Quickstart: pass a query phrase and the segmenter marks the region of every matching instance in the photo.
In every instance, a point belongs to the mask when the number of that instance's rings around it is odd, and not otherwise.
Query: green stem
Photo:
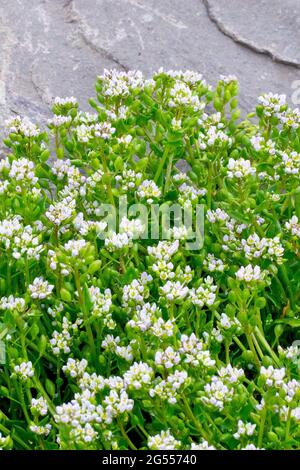
[[[170,320],[174,320],[174,304],[172,301],[170,305],[169,312]]]
[[[60,299],[60,293],[62,284],[61,271],[59,265],[58,268],[56,272],[56,287],[57,295]],[[59,245],[58,234],[58,227],[56,226],[54,226],[54,240],[55,244],[58,248]]]
[[[28,413],[24,397],[24,393],[22,388],[22,384],[20,387],[20,385],[16,383],[16,389],[19,399],[24,416],[28,425],[30,425],[31,421],[30,417]]]
[[[191,420],[194,424],[196,428],[199,432],[208,442],[210,441],[210,437],[209,435],[204,429],[200,423],[196,418],[193,413],[187,400],[184,394],[182,395],[182,399],[185,411],[187,415]]]
[[[101,154],[101,159],[103,167],[103,169],[105,173],[109,178],[108,177],[108,181],[106,184],[108,195],[110,201],[113,206],[115,206],[114,196],[113,196],[111,184],[110,173],[108,169],[107,163],[105,157],[105,156],[102,152]]]
[[[74,277],[79,299],[79,303],[84,317],[85,325],[88,338],[88,342],[92,356],[95,367],[96,367],[97,363],[97,356],[94,341],[93,334],[90,323],[89,322],[88,312],[85,305],[81,286],[80,277],[79,271],[76,269],[74,269]]]
[[[160,161],[160,163],[155,174],[154,179],[155,183],[157,183],[159,178],[161,174],[169,153],[169,148],[167,145],[164,150],[164,152]]]
[[[240,340],[235,336],[233,337],[233,341],[235,341],[235,343],[239,346],[241,350],[245,352],[246,350],[247,352],[247,350]]]
[[[283,284],[287,294],[290,301],[291,309],[294,309],[295,307],[295,301],[293,292],[290,286],[290,280],[289,280],[286,268],[284,265],[280,265],[278,268],[278,270],[279,276]]]
[[[43,356],[47,361],[55,366],[57,365],[57,361],[49,354],[47,352],[43,352]],[[33,350],[37,352],[40,352],[40,350],[38,346],[27,338],[27,343],[29,347]]]
[[[30,275],[28,261],[26,255],[24,260],[25,262],[25,280],[26,284],[25,289],[27,289],[29,284],[30,284]]]
[[[171,155],[169,159],[166,173],[166,177],[164,190],[164,194],[166,194],[168,192],[170,184],[172,171],[173,161],[173,155]]]
[[[9,294],[11,287],[11,266],[8,258],[7,263],[7,271],[6,284],[6,288],[7,294]]]
[[[260,359],[263,359],[264,355],[256,338],[254,334],[252,334],[252,338],[256,349],[260,357]]]
[[[208,163],[208,172],[207,191],[207,205],[208,209],[211,209],[212,201],[212,164],[210,160]]]
[[[288,441],[289,437],[290,430],[291,418],[291,411],[292,411],[291,407],[289,407],[288,412],[286,425],[285,436],[285,441]]]
[[[137,450],[137,449],[127,434],[123,426],[123,425],[119,419],[118,420],[118,425],[122,435],[124,439],[125,439],[129,446],[131,450]]]
[[[230,362],[230,355],[229,353],[230,349],[230,345],[228,341],[226,339],[225,342],[225,350],[226,364],[228,365]]]
[[[52,403],[52,401],[48,395],[39,379],[35,376],[34,375],[33,381],[37,389],[45,399],[47,402],[50,413],[53,415],[55,414],[55,409]]]
[[[258,447],[261,448],[262,444],[264,431],[266,418],[267,412],[267,411],[266,407],[264,407],[261,414],[260,419],[260,423],[258,439]]]
[[[259,328],[256,326],[254,330],[255,334],[262,345],[268,352],[273,359],[277,366],[279,367],[281,366],[280,362],[278,358],[268,343],[264,336],[261,332]]]
[[[256,365],[259,371],[261,364],[254,346],[254,344],[250,333],[245,333],[247,340],[249,346],[251,351],[253,354]]]
[[[27,450],[31,449],[30,448],[18,435],[15,435],[7,429],[4,425],[0,424],[0,431],[6,435],[11,435],[11,438],[14,440]]]
[[[124,274],[126,271],[126,269],[123,256],[121,254],[120,259],[120,268],[119,266],[120,273]]]

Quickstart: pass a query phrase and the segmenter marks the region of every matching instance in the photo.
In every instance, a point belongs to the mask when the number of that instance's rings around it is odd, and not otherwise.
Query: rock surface
[[[247,111],[254,106],[258,95],[266,91],[286,93],[291,102],[294,80],[300,80],[300,28],[300,2],[296,0],[248,0],[34,0],[0,0],[0,123],[9,116],[15,114],[28,115],[34,120],[44,120],[48,115],[49,104],[54,96],[76,96],[83,108],[87,108],[86,100],[93,95],[95,78],[104,68],[141,69],[147,76],[160,67],[178,69],[193,69],[201,72],[210,83],[214,84],[221,74],[234,74],[239,78],[241,86],[240,100],[242,108]]]

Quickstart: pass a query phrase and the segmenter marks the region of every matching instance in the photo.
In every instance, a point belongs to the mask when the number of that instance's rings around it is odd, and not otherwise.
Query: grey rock
[[[300,26],[299,5],[293,0],[272,0],[272,2],[265,0],[253,0],[246,2],[242,2],[239,0],[204,0],[210,19],[215,22],[220,31],[238,43],[258,53],[265,54],[272,58],[274,61],[300,68],[300,52],[299,48],[300,34]]]
[[[94,84],[96,77],[105,68],[140,69],[148,76],[160,67],[176,69],[191,69],[201,72],[210,84],[215,84],[220,74],[235,74],[240,80],[240,100],[243,111],[248,111],[255,106],[257,96],[266,91],[286,93],[290,102],[293,91],[292,83],[300,77],[298,66],[300,61],[298,24],[300,9],[299,0],[250,1],[226,0],[20,0],[0,0],[0,126],[5,118],[13,114],[28,115],[35,121],[45,121],[49,114],[49,105],[54,96],[76,96],[82,108],[88,109],[87,99],[94,95]]]

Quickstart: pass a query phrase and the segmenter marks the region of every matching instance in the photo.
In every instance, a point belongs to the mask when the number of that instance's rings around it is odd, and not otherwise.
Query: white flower
[[[180,338],[181,346],[179,352],[185,356],[184,362],[188,364],[192,364],[193,366],[197,366],[201,364],[206,367],[213,367],[216,361],[211,359],[209,350],[205,350],[206,346],[198,339],[194,333],[189,336],[182,334]]]
[[[100,375],[98,375],[94,372],[95,373],[90,374],[87,372],[82,372],[82,369],[78,375],[77,373],[77,377],[79,377],[79,381],[78,384],[81,390],[88,390],[92,392],[92,393],[96,393],[101,390],[106,386],[106,382],[104,378]]]
[[[56,97],[53,101],[53,105],[64,106],[71,106],[76,107],[78,104],[77,100],[75,97],[71,96],[72,97],[64,97],[66,98]]]
[[[30,121],[28,117],[21,118],[20,116],[16,116],[16,117],[10,119],[5,122],[6,126],[9,130],[9,133],[18,133],[24,136],[25,137],[37,137],[40,133],[40,131],[38,127]]]
[[[156,320],[156,314],[160,312],[156,304],[153,304],[147,303],[138,308],[135,314],[131,320],[127,323],[128,326],[132,328],[136,328],[144,332],[145,331],[149,330],[149,329]]]
[[[181,444],[181,442],[177,440],[171,435],[169,430],[165,431],[161,431],[161,433],[154,436],[150,436],[148,439],[148,446],[150,450],[172,450],[179,449]]]
[[[93,303],[92,311],[92,315],[97,316],[102,316],[106,317],[107,321],[108,313],[109,313],[112,306],[112,295],[110,289],[105,289],[103,295],[100,291],[99,287],[91,286],[89,289],[90,298]]]
[[[300,348],[298,344],[293,345],[293,344],[285,349],[283,349],[279,344],[278,349],[278,351],[280,355],[292,361],[296,361],[300,355]]]
[[[142,173],[137,173],[134,171],[130,169],[125,169],[122,174],[123,175],[117,175],[115,178],[119,185],[120,184],[123,190],[123,191],[127,192],[128,190],[135,189],[139,184],[142,177]]]
[[[35,166],[33,162],[23,157],[17,160],[13,160],[9,173],[10,178],[14,179],[20,183],[25,183],[33,185],[37,183],[38,179],[35,175]]]
[[[109,395],[105,397],[104,402],[106,406],[105,410],[110,416],[114,417],[132,411],[135,402],[131,399],[129,399],[127,392],[124,390],[119,391],[115,390],[110,390]]]
[[[124,375],[124,383],[129,387],[136,389],[140,389],[145,385],[149,385],[151,382],[154,374],[153,370],[147,363],[139,362],[139,363],[135,362]]]
[[[228,84],[233,83],[231,82],[236,82],[238,80],[236,76],[232,74],[230,75],[220,75],[220,81],[227,85]]]
[[[118,138],[117,139],[118,143],[125,146],[126,148],[131,142],[133,137],[130,135],[126,135],[122,136]]]
[[[266,152],[271,155],[274,156],[276,152],[275,146],[275,142],[274,142],[270,139],[269,138],[266,142],[262,135],[258,133],[250,138],[250,141],[253,147],[257,152],[262,151]]]
[[[47,402],[42,396],[38,398],[32,398],[31,403],[31,409],[32,413],[43,416],[47,415],[48,411],[48,407]]]
[[[132,246],[132,237],[126,233],[117,233],[113,232],[109,234],[109,235],[105,240],[105,247],[110,251],[123,250],[121,249],[127,248]]]
[[[203,264],[208,267],[206,268],[211,272],[215,272],[215,271],[219,272],[223,272],[224,271],[226,267],[222,260],[217,258],[212,254],[208,253],[210,254],[207,254],[207,258],[203,261]]]
[[[111,97],[125,97],[129,95],[131,90],[143,89],[147,82],[144,78],[142,72],[133,70],[127,72],[115,70],[109,70],[105,69],[103,74],[98,77],[102,85],[102,92],[104,96]]]
[[[282,387],[286,394],[285,400],[289,403],[293,400],[296,395],[300,390],[300,381],[295,380],[297,379],[293,379],[285,383],[283,383]]]
[[[236,278],[240,281],[250,282],[263,280],[265,277],[265,273],[261,270],[259,266],[254,266],[254,267],[250,264],[245,267],[243,265],[236,273]]]
[[[293,151],[289,153],[285,152],[281,152],[282,163],[284,170],[285,174],[291,174],[298,175],[300,172],[300,153],[295,152],[297,151]]]
[[[126,233],[127,236],[132,239],[138,238],[143,232],[144,230],[144,226],[141,221],[140,219],[129,220],[127,217],[123,217],[120,223],[120,232],[122,233]]]
[[[256,426],[256,424],[249,423],[245,423],[241,420],[239,420],[238,423],[238,428],[237,432],[233,435],[235,438],[236,439],[240,439],[241,436],[252,436],[255,430]]]
[[[227,167],[228,168],[227,175],[230,178],[242,178],[251,175],[255,174],[256,170],[256,169],[251,166],[251,162],[242,158],[235,160],[232,158],[230,158]]]
[[[242,369],[238,369],[234,367],[231,366],[231,364],[226,365],[228,366],[222,368],[218,370],[218,374],[222,379],[226,379],[227,380],[231,383],[235,383],[240,381],[244,376],[244,370]]]
[[[184,182],[178,189],[180,194],[179,193],[178,201],[181,205],[185,206],[189,206],[198,201],[200,195],[204,196],[203,195],[207,192],[200,189],[197,189],[190,185]]]
[[[120,337],[114,337],[114,336],[109,334],[105,336],[101,344],[102,348],[106,349],[110,351],[114,351],[120,341]]]
[[[68,197],[61,201],[51,204],[45,214],[45,215],[52,223],[56,225],[60,225],[67,220],[71,218],[74,214],[76,204],[75,200]]]
[[[14,367],[14,371],[19,378],[23,381],[25,381],[34,376],[34,369],[31,361],[27,361],[29,362],[23,362],[19,365],[17,365]]]
[[[189,450],[216,450],[214,446],[208,445],[210,444],[206,441],[204,439],[200,444],[192,443],[191,445],[191,449]]]
[[[88,365],[88,363],[86,359],[78,360],[72,359],[74,358],[69,358],[66,365],[63,366],[62,369],[64,372],[68,374],[73,378],[81,377],[84,373]]]
[[[51,169],[51,170],[53,174],[57,176],[58,180],[62,180],[69,172],[72,167],[71,163],[69,159],[63,160],[56,159],[52,164]]]
[[[92,138],[92,131],[93,127],[85,124],[82,124],[78,126],[77,125],[76,130],[77,138],[79,142],[86,143]]]
[[[73,325],[66,317],[63,317],[61,327],[61,331],[54,330],[52,334],[52,338],[50,340],[50,344],[52,351],[55,355],[59,355],[62,352],[66,354],[70,353],[70,347],[72,343],[72,333],[78,331],[78,326],[82,323],[82,319],[77,319]]]
[[[283,380],[286,374],[285,368],[277,369],[276,369],[272,366],[267,367],[262,366],[260,370],[260,374],[265,380],[267,386],[270,387],[280,387],[284,384]]]
[[[15,310],[20,311],[20,312],[25,310],[25,300],[22,298],[15,297],[12,295],[8,296],[10,297],[2,297],[0,300],[0,309],[3,310]]]
[[[230,318],[226,313],[222,313],[220,319],[220,325],[221,329],[228,330],[234,327],[239,329],[242,326],[237,318]]]
[[[70,437],[74,439],[77,442],[82,442],[89,443],[93,441],[98,438],[98,432],[88,423],[87,423],[83,425],[78,425],[74,428],[72,429],[70,433]]]
[[[172,108],[184,106],[191,107],[195,111],[200,111],[205,107],[205,103],[201,103],[197,94],[193,94],[192,90],[185,83],[181,81],[177,80],[173,86],[170,91],[170,99],[168,104]]]
[[[59,423],[68,424],[71,428],[76,429],[79,425],[84,427],[86,423],[94,424],[102,422],[105,417],[102,405],[95,405],[93,398],[94,398],[94,394],[89,390],[85,390],[80,393],[76,393],[73,400],[60,406],[56,406],[56,413],[54,416],[55,421],[58,425]]]
[[[290,231],[293,236],[298,236],[296,237],[300,238],[300,224],[296,215],[294,215],[289,221],[285,223],[285,225],[286,229]]]
[[[72,120],[72,116],[55,115],[54,114],[53,118],[47,120],[47,124],[56,128],[63,126],[67,124],[70,124]]]
[[[152,276],[142,272],[140,279],[134,279],[130,284],[123,286],[123,304],[125,307],[129,306],[142,304],[144,303],[144,299],[148,298],[149,294],[149,290],[147,284],[152,281]]]
[[[211,223],[215,223],[218,221],[224,222],[225,221],[229,219],[229,215],[223,210],[219,208],[215,209],[217,210],[211,211],[213,210],[208,210],[207,213],[207,218]]]
[[[206,395],[201,399],[206,403],[222,411],[225,406],[226,402],[231,400],[233,396],[234,390],[224,383],[219,377],[213,376],[210,383],[206,384],[204,388]]]
[[[103,138],[105,140],[109,139],[115,131],[116,129],[112,127],[111,123],[107,122],[100,122],[102,123],[97,123],[91,126],[94,131],[95,136]]]
[[[40,436],[48,436],[52,428],[51,424],[47,424],[43,426],[34,424],[31,424],[29,427],[31,431]]]
[[[204,280],[202,284],[196,289],[192,289],[190,292],[191,298],[191,302],[195,305],[199,307],[207,306],[208,307],[214,304],[216,298],[216,294],[215,293],[217,289],[217,286],[213,284],[213,278],[209,276],[207,276]]]
[[[160,289],[161,294],[166,297],[167,300],[172,301],[178,301],[182,300],[187,296],[189,292],[189,287],[185,286],[178,281],[167,281],[167,283],[163,286]]]
[[[241,450],[263,450],[265,449],[259,448],[258,448],[253,444],[247,444],[246,447],[241,448]]]
[[[154,386],[149,391],[150,397],[158,396],[162,400],[167,400],[171,404],[177,403],[177,399],[182,389],[189,381],[188,375],[186,371],[175,370],[173,374],[168,375],[167,379],[165,380],[158,378],[154,380]]]
[[[126,346],[121,346],[117,345],[115,349],[115,353],[120,357],[129,362],[130,362],[134,359],[133,358],[132,348],[130,344]]]
[[[174,324],[174,320],[169,320],[165,321],[161,318],[158,318],[153,324],[150,329],[151,334],[159,338],[165,338],[173,336],[175,327]]]
[[[163,351],[157,351],[155,355],[155,363],[158,365],[162,365],[167,369],[174,367],[176,365],[181,361],[180,354],[176,351],[170,346]]]
[[[31,296],[34,299],[44,299],[48,297],[52,294],[52,290],[54,289],[54,285],[49,284],[49,282],[45,280],[41,277],[38,277],[34,279],[33,283],[28,286]]]
[[[280,238],[277,236],[273,238],[261,238],[255,233],[250,235],[247,239],[242,239],[241,242],[242,248],[244,251],[246,257],[250,260],[255,258],[259,258],[263,256],[267,257],[272,260],[275,260],[278,264],[282,263],[282,258],[284,253],[284,249],[280,242]]]
[[[159,198],[161,195],[161,191],[153,180],[144,180],[139,186],[137,190],[137,196],[142,199],[146,199],[146,200],[148,204],[152,204],[154,200],[155,199]]]
[[[147,249],[149,255],[150,255],[157,260],[169,261],[174,254],[178,252],[179,246],[179,242],[180,241],[176,240],[173,242],[165,241],[161,241],[155,246],[149,246]]]
[[[273,115],[279,115],[283,106],[286,104],[286,95],[274,94],[270,92],[270,93],[265,94],[258,97],[258,102],[263,106],[264,114],[269,117]]]
[[[40,259],[40,255],[44,248],[42,244],[39,244],[39,235],[34,231],[37,230],[29,225],[22,228],[18,234],[16,234],[11,242],[13,249],[12,256],[16,259],[21,259],[22,255],[26,255],[27,259],[33,259],[38,260]]]
[[[80,240],[69,240],[64,246],[64,248],[68,254],[75,258],[79,256],[82,249],[84,249],[87,245],[87,244],[86,240],[82,239],[78,239]]]

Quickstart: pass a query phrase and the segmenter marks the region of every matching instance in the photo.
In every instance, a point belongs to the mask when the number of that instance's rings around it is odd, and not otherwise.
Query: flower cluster
[[[289,108],[284,96],[270,93],[259,97],[255,112],[242,119],[238,105],[238,82],[235,76],[221,76],[215,88],[208,85],[200,73],[159,69],[149,80],[140,71],[105,70],[96,81],[96,99],[89,100],[93,112],[82,112],[75,97],[55,98],[45,131],[27,118],[15,117],[7,123],[4,154],[0,160],[0,363],[1,412],[4,418],[1,426],[0,449],[90,450],[145,449],[162,450],[291,450],[299,448],[300,392],[298,328],[300,320],[299,277],[300,266],[299,153],[300,112]]]

